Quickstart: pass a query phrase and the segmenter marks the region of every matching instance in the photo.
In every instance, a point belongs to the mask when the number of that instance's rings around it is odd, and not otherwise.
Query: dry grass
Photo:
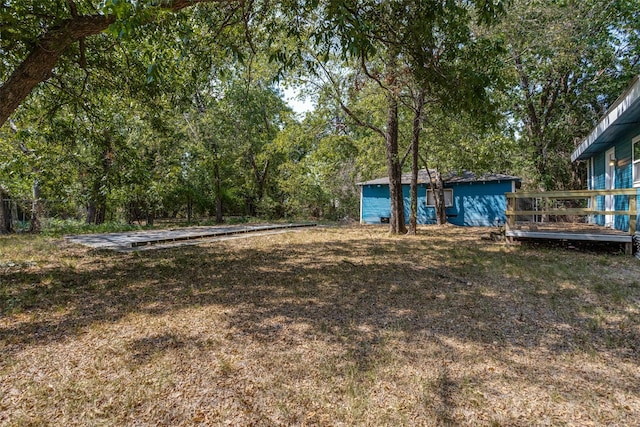
[[[119,254],[86,249],[39,237],[1,237],[0,246],[0,425],[557,425],[638,425],[640,418],[640,262],[629,257],[520,246],[508,248],[479,238],[488,230],[424,228],[418,237],[391,237],[381,228],[323,228],[319,229],[142,253]]]

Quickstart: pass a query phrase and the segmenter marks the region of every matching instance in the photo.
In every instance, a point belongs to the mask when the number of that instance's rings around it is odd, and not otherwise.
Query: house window
[[[632,141],[633,167],[633,177],[634,187],[640,187],[640,136],[636,136]]]
[[[451,189],[444,189],[445,208],[446,207],[452,207],[453,205],[453,190]],[[427,191],[427,206],[435,206],[435,199],[433,190],[429,189]]]

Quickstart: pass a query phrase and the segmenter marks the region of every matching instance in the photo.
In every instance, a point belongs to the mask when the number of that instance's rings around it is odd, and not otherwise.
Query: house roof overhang
[[[571,156],[571,161],[586,160],[596,153],[604,150],[617,141],[622,134],[628,131],[631,126],[640,124],[640,76],[636,76],[629,87],[615,102],[596,126],[574,151]]]
[[[520,177],[496,173],[490,173],[479,176],[469,171],[464,171],[460,173],[450,173],[442,177],[445,184],[480,182],[501,181],[521,181]],[[389,177],[380,178],[364,182],[357,183],[358,186],[373,185],[389,185]],[[431,181],[428,172],[424,169],[418,170],[418,184],[430,184]],[[402,184],[411,184],[411,173],[403,173],[401,180]],[[435,176],[438,172],[434,169],[430,169],[431,175]]]

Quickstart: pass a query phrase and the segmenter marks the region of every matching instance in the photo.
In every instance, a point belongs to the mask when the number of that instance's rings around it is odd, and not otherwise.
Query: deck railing
[[[517,216],[538,216],[545,218],[568,216],[617,215],[628,215],[629,234],[633,236],[636,232],[638,187],[627,189],[599,190],[556,191],[550,192],[524,192],[506,193],[507,202],[506,219],[507,230],[515,228]],[[628,200],[628,210],[614,210],[596,209],[599,196],[626,196]],[[536,201],[536,209],[519,209],[518,199],[532,199]],[[587,207],[575,207],[583,204]]]

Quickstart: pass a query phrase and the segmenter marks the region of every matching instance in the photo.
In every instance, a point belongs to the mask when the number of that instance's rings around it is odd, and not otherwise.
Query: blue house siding
[[[362,187],[361,204],[361,222],[368,223],[381,223],[381,217],[390,217],[390,198],[388,185],[367,185]]]
[[[619,141],[606,149],[595,154],[590,160],[594,162],[593,175],[593,184],[589,182],[590,189],[605,189],[606,185],[606,163],[605,154],[611,147],[615,147],[615,153],[617,166],[615,170],[615,189],[633,188],[632,154],[631,150],[632,144],[632,140],[637,134],[638,130],[632,130],[627,132]],[[614,227],[619,230],[628,231],[629,227],[629,218],[625,215],[617,215],[614,219]],[[629,206],[628,197],[624,196],[614,196],[614,210],[627,210]],[[601,211],[605,206],[605,196],[598,196],[596,202],[596,208]],[[597,215],[594,219],[595,224],[605,226],[605,215]],[[640,214],[637,219],[640,221]],[[638,204],[640,206],[640,200]]]
[[[589,184],[589,189],[604,189],[606,185],[606,175],[607,165],[606,152],[615,147],[615,189],[622,189],[633,188],[633,172],[632,155],[633,139],[640,136],[640,82],[640,74],[632,80],[627,88],[611,106],[590,132],[576,148],[571,155],[571,161],[589,161],[590,170],[592,174]],[[629,230],[629,215],[616,215],[611,225],[617,229],[625,231]],[[618,210],[627,210],[629,202],[628,196],[614,196],[613,209]],[[604,210],[606,197],[597,197],[596,204],[597,210]],[[598,225],[605,225],[605,216],[599,215],[593,219]],[[639,199],[636,208],[640,206]],[[636,194],[640,191],[638,187]],[[640,221],[640,214],[637,219]]]
[[[506,220],[505,212],[507,207],[505,193],[513,191],[512,181],[490,181],[488,182],[480,182],[464,183],[452,185],[454,201],[454,210],[457,216],[449,218],[449,222],[456,225],[467,226],[493,226],[505,224]]]
[[[428,224],[431,217],[435,223],[435,210],[427,208],[425,204],[427,187],[423,184],[419,184],[417,191],[418,200],[417,223],[420,224]],[[410,185],[402,185],[403,192],[405,221],[408,225],[410,214]],[[388,198],[387,201],[389,207],[390,201]],[[433,210],[433,212],[429,211]]]
[[[593,188],[594,190],[601,189],[605,189],[605,172],[606,168],[605,161],[605,151],[599,153],[593,157],[594,165]],[[596,210],[603,210],[604,208],[605,198],[602,196],[598,196],[596,199]],[[602,215],[596,215],[594,218],[594,222],[599,225],[605,225],[605,217]]]
[[[446,209],[448,221],[453,224],[463,226],[493,226],[505,223],[506,199],[504,193],[513,191],[513,181],[485,181],[446,184],[444,187],[453,189],[453,206]],[[377,184],[375,185],[363,185],[361,191],[361,222],[369,224],[380,224],[383,217],[390,218],[390,201],[388,184]],[[426,206],[427,185],[421,184],[418,188],[418,215],[417,220],[419,224],[436,224],[436,214],[434,206]],[[408,224],[410,210],[410,186],[404,183],[403,190],[405,218]]]
[[[377,224],[381,223],[381,218],[390,218],[391,214],[390,209],[390,198],[388,185],[384,184],[378,184],[376,185],[366,185],[362,186],[361,214],[361,222],[369,224]],[[432,220],[435,224],[435,209],[426,207],[426,186],[418,185],[418,214],[417,221],[421,224],[428,224]],[[405,218],[408,220],[410,213],[410,185],[403,185],[403,191]]]

